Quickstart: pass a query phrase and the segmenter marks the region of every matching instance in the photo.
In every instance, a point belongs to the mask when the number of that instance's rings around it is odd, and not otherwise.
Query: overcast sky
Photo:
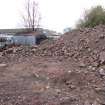
[[[59,31],[61,32],[64,28],[69,27],[74,27],[79,18],[83,16],[83,13],[85,9],[88,9],[93,6],[98,5],[102,5],[105,9],[105,0],[36,0],[39,2],[39,6],[42,19],[41,21],[41,25],[42,27],[54,30]],[[0,28],[13,28],[20,27],[21,19],[21,12],[24,2],[24,0],[0,0]]]

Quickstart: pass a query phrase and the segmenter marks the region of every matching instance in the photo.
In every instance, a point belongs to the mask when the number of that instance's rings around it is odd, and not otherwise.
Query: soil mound
[[[98,26],[97,26],[93,28],[87,28],[83,29],[75,30],[71,32],[67,33],[64,35],[59,39],[53,43],[52,44],[48,44],[45,46],[43,46],[43,45],[36,50],[35,54],[39,56],[56,56],[66,58],[72,58],[76,61],[78,62],[79,60],[80,66],[90,65],[93,64],[94,66],[98,66],[99,64],[103,64],[105,60],[105,27],[104,25],[100,25]]]

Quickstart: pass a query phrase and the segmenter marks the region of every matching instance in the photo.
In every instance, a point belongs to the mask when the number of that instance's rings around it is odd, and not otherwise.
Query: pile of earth
[[[67,73],[63,73],[61,76],[57,77],[55,77],[53,81],[54,81],[55,84],[59,84],[61,86],[62,83],[65,87],[65,89],[69,88],[69,94],[78,94],[78,99],[79,97],[81,101],[84,97],[84,105],[105,105],[105,62],[105,25],[100,25],[93,28],[86,28],[82,29],[74,30],[65,34],[59,39],[53,43],[49,44],[46,44],[46,46],[42,45],[36,49],[38,50],[35,51],[35,55],[39,56],[50,57],[57,57],[59,60],[60,58],[63,60],[60,60],[66,62],[67,59],[69,63],[67,66],[71,65]],[[64,68],[65,66],[65,72],[67,69],[66,64],[65,62]],[[78,105],[81,103],[79,102],[78,102]]]
[[[76,62],[79,66],[84,67],[92,66],[95,67],[99,67],[104,65],[105,61],[105,27],[104,25],[100,25],[93,28],[86,28],[82,29],[74,30],[65,34],[60,38],[58,40],[49,42],[50,41],[46,41],[40,45],[36,46],[13,46],[9,48],[8,47],[1,51],[0,54],[0,56],[1,60],[3,57],[8,58],[8,56],[10,60],[11,56],[13,59],[17,59],[22,57],[24,58],[30,56],[34,56],[51,57],[56,57],[60,59],[70,59]]]
[[[23,59],[27,58],[28,60],[28,57],[33,56],[34,53],[37,48],[37,46],[31,46],[17,45],[12,45],[10,46],[6,46],[5,48],[1,49],[0,50],[0,62],[6,62],[10,61],[8,62],[13,61],[21,61]]]
[[[80,64],[80,66],[87,66],[91,65],[97,67],[100,65],[103,65],[105,62],[105,27],[104,25],[100,25],[93,28],[87,28],[76,30],[71,31],[73,32],[69,32],[64,35],[59,39],[53,43],[52,44],[48,44],[45,46],[41,45],[41,47],[38,47],[35,53],[37,56],[51,56],[55,57],[55,56],[64,58],[68,59],[67,58],[71,59],[71,58]]]
[[[39,48],[43,46],[43,47],[47,47],[45,46],[49,45],[53,43],[54,45],[55,40],[51,39],[47,39],[43,41],[39,44],[41,45],[32,45],[34,46],[26,45],[16,45],[14,44],[6,46],[2,48],[0,48],[0,62],[3,62],[4,60],[4,62],[12,60],[11,61],[15,60],[13,61],[19,61],[21,59],[27,58],[28,60],[28,57],[36,56],[37,54],[36,53],[37,51],[35,50],[39,50]]]
[[[105,61],[105,27],[104,25],[100,25],[93,28],[87,28],[76,30],[71,31],[73,32],[69,32],[65,34],[60,38],[58,40],[49,42],[47,41],[38,46],[13,46],[9,48],[8,47],[0,52],[0,56],[1,58],[5,56],[6,59],[8,56],[15,57],[17,56],[17,58],[31,56],[35,55],[36,56],[53,57],[57,57],[63,59],[71,59],[78,63],[78,65],[84,67],[91,66],[98,67],[104,65]]]

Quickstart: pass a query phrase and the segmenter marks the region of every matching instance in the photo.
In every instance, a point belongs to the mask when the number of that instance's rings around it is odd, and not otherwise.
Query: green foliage
[[[86,27],[93,27],[100,24],[105,24],[105,12],[102,6],[95,6],[97,7],[92,8],[89,10],[85,11],[84,18],[79,20],[79,23],[77,24],[77,28]]]

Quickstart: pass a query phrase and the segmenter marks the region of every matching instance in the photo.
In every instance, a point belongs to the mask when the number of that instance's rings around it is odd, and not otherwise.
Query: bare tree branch
[[[25,16],[23,13],[22,19],[24,23],[24,26],[27,28],[31,28],[34,32],[35,28],[38,28],[39,27],[40,19],[41,19],[38,9],[38,3],[37,5],[36,1],[26,0],[25,3],[26,3],[25,8]]]

